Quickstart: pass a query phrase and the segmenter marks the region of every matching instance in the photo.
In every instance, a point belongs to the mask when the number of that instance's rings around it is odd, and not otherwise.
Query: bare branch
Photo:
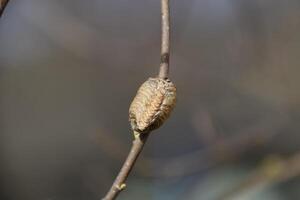
[[[135,163],[144,146],[145,143],[150,133],[146,133],[141,135],[134,140],[129,154],[121,169],[112,186],[107,194],[103,199],[104,200],[112,200],[116,199],[119,194],[126,186],[125,182]]]
[[[0,0],[0,19],[2,15],[4,10],[7,5],[9,1],[10,0]]]
[[[136,161],[143,148],[144,145],[150,133],[151,132],[140,134],[135,135],[135,139],[132,146],[127,158],[120,171],[112,186],[103,200],[112,200],[116,199],[119,194],[126,186],[125,182],[130,173],[133,168]],[[169,65],[169,54],[170,50],[169,43],[169,34],[170,30],[169,23],[170,25],[169,8],[169,0],[161,0],[162,25],[161,46],[161,62],[159,72],[159,78],[165,79],[168,77]]]
[[[170,23],[169,0],[161,0],[161,32],[161,57],[159,73],[158,77],[165,79],[168,77],[169,69],[170,48]]]

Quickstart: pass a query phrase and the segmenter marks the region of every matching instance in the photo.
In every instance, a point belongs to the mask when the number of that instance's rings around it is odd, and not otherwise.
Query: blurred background
[[[171,44],[171,78],[178,88],[178,102],[172,116],[162,128],[153,132],[127,183],[127,188],[118,198],[125,200],[222,200],[226,199],[245,200],[300,200],[300,136],[299,132],[300,108],[299,62],[300,52],[300,0],[262,0],[171,0],[172,39]],[[11,0],[0,21],[0,170],[0,200],[100,200],[109,189],[129,150],[133,139],[128,120],[128,107],[140,84],[148,78],[157,75],[160,57],[160,0],[122,0],[118,1],[100,0],[63,0],[41,1],[35,0],[19,1]]]

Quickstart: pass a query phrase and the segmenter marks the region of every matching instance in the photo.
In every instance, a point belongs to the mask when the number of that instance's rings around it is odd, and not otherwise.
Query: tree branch
[[[146,134],[142,134],[134,140],[129,154],[121,169],[112,186],[107,194],[103,199],[104,200],[112,200],[116,199],[119,194],[126,186],[125,182],[135,163],[144,146],[145,143],[149,135],[149,133],[144,133]]]
[[[170,14],[169,9],[170,11],[169,4],[169,0],[161,0],[161,32],[161,57],[159,73],[158,77],[165,79],[168,77],[169,69],[170,48]]]
[[[113,184],[103,200],[112,200],[116,199],[119,194],[126,186],[125,182],[130,173],[133,168],[135,163],[145,144],[150,132],[146,133],[135,135],[135,139],[132,146],[127,158],[120,171]],[[162,20],[161,24],[162,28],[161,43],[161,60],[159,72],[159,78],[167,79],[168,75],[169,67],[169,63],[170,45],[169,47],[170,39],[170,28],[169,23],[170,25],[169,8],[169,0],[161,0],[161,6]]]
[[[0,0],[0,19],[2,15],[5,8],[9,1],[10,0]]]

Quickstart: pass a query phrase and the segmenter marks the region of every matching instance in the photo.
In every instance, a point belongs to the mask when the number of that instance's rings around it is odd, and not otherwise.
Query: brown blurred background
[[[128,187],[119,197],[125,200],[182,200],[218,200],[225,199],[248,200],[300,200],[300,137],[299,133],[300,107],[299,63],[300,53],[300,0],[262,0],[171,0],[172,37],[171,78],[178,87],[178,104],[170,120],[160,129],[154,132],[127,183]],[[0,200],[98,200],[104,195],[112,183],[131,145],[132,137],[128,121],[128,107],[139,85],[150,76],[155,76],[158,71],[160,47],[160,0],[89,1],[69,0],[40,1],[36,0],[19,1],[11,0],[0,22],[0,142],[1,156],[0,175],[1,179]]]

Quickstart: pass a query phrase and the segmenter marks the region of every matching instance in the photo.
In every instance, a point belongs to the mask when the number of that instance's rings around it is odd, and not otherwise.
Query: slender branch
[[[0,19],[2,15],[5,8],[9,1],[10,0],[0,0]]]
[[[104,200],[112,200],[116,199],[119,194],[126,186],[125,182],[135,163],[144,146],[145,143],[149,135],[149,133],[143,133],[134,140],[129,154],[121,169],[112,186],[109,191],[103,199]]]
[[[169,4],[169,0],[161,0],[161,46],[161,59],[159,73],[158,77],[165,79],[168,77],[169,69],[170,48],[170,14],[169,9],[170,11]]]
[[[150,132],[144,133],[135,135],[135,139],[132,146],[127,158],[120,171],[113,184],[103,200],[112,200],[116,199],[119,194],[126,186],[125,182],[130,173],[133,168],[135,163],[145,144]],[[165,79],[168,77],[169,66],[170,42],[170,25],[169,8],[169,0],[161,0],[161,6],[162,20],[161,24],[162,28],[161,43],[161,60],[159,72],[159,77]]]

